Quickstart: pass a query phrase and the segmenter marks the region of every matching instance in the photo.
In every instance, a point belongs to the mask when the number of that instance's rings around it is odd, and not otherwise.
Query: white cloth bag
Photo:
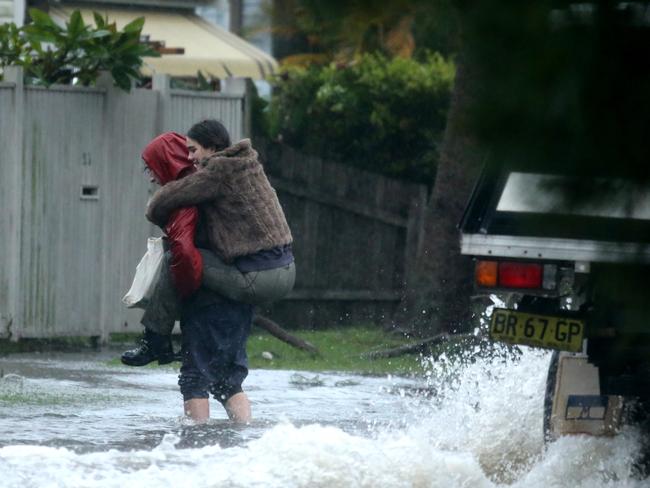
[[[164,254],[162,237],[149,237],[147,243],[147,250],[137,266],[134,278],[131,287],[122,300],[126,304],[128,308],[133,308],[143,304],[151,295],[160,272],[163,261]]]

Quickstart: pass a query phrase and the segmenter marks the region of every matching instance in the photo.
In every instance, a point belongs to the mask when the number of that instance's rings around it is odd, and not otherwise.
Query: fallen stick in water
[[[268,318],[256,314],[253,319],[253,324],[265,330],[278,339],[296,348],[315,354],[319,353],[318,349],[312,344],[289,333],[278,325],[278,324]]]

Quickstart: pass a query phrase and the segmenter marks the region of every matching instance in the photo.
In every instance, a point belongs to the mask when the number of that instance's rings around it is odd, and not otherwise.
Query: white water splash
[[[380,427],[365,435],[350,434],[341,428],[313,423],[299,427],[287,422],[271,427],[260,437],[237,446],[225,448],[213,445],[197,448],[179,448],[179,437],[168,435],[152,450],[110,451],[79,454],[65,448],[12,445],[0,448],[0,487],[115,487],[129,486],[174,487],[185,486],[208,487],[479,487],[545,488],[550,487],[648,487],[648,480],[635,480],[632,474],[633,458],[639,447],[639,434],[633,429],[626,429],[614,439],[577,436],[562,438],[544,450],[542,435],[542,406],[548,354],[525,349],[520,360],[506,359],[479,360],[458,364],[444,358],[432,364],[428,385],[438,392],[433,397],[401,395],[405,427]],[[302,401],[316,400],[320,386],[303,393]],[[329,411],[322,416],[332,418],[337,413]],[[321,396],[333,391],[323,387]],[[325,383],[335,380],[324,375]]]

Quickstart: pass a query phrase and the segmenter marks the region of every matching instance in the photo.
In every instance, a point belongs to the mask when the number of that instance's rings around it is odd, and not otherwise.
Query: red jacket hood
[[[195,167],[188,157],[189,156],[185,137],[175,132],[167,132],[158,136],[149,143],[145,148],[142,154],[142,159],[155,176],[159,184],[163,185],[186,175],[182,173],[189,173],[195,171]]]

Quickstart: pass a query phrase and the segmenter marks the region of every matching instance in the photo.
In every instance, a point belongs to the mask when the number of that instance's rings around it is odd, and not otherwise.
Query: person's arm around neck
[[[213,199],[218,195],[219,187],[218,181],[209,171],[198,171],[179,180],[170,182],[165,185],[155,192],[148,204],[146,212],[147,219],[159,226],[164,226],[172,212],[179,208],[199,205]]]

